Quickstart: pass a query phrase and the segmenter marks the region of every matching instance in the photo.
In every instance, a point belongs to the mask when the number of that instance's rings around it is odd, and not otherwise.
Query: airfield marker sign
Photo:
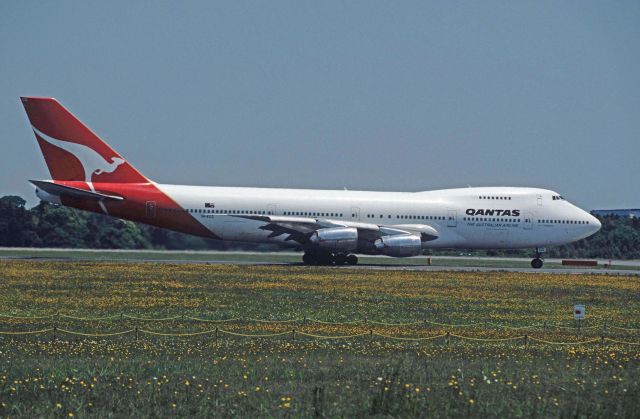
[[[574,320],[578,329],[581,327],[586,315],[586,310],[584,305],[580,304],[578,305],[574,305],[573,313],[574,315]]]

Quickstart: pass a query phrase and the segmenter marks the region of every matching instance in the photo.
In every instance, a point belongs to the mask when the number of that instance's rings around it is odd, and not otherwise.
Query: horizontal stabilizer
[[[61,197],[63,196],[88,200],[119,201],[123,200],[123,197],[104,194],[92,191],[89,191],[73,187],[57,184],[51,181],[33,180],[29,181],[38,188],[52,195]]]

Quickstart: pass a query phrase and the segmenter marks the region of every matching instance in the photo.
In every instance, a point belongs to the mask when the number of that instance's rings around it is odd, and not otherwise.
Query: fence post
[[[605,339],[604,335],[601,335],[601,346],[604,347],[605,345]]]
[[[214,342],[217,346],[218,336],[218,326],[215,327],[214,340]]]
[[[135,339],[137,342],[138,338],[138,326],[135,326]]]
[[[450,332],[447,331],[446,334],[446,342],[447,346],[450,346]]]
[[[373,330],[371,329],[369,331],[369,335],[371,341],[373,338]]]
[[[57,339],[57,326],[54,326],[53,329],[53,340],[56,341]]]
[[[295,342],[295,336],[296,330],[294,329],[292,329],[292,341]]]
[[[303,324],[305,324],[306,326],[307,322],[307,317],[308,316],[304,315],[303,320]]]
[[[544,330],[546,331],[547,327],[547,322],[545,321],[544,320],[543,329]]]
[[[368,319],[369,318],[365,317],[364,322],[365,325],[368,324]]]
[[[525,348],[529,347],[528,346],[528,335],[526,334],[525,333],[524,338]]]
[[[122,322],[123,318],[123,313],[121,313],[120,315],[120,319]]]

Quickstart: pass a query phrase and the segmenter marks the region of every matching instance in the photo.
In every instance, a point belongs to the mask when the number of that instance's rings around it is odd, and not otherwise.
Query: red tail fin
[[[146,183],[150,181],[140,173],[94,133],[58,102],[52,98],[21,97],[22,101],[53,180],[93,182],[122,183]]]

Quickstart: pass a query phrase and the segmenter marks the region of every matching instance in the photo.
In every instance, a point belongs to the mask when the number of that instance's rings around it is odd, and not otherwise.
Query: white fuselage
[[[399,227],[420,225],[433,227],[438,233],[437,239],[423,242],[423,248],[485,248],[490,249],[534,248],[567,243],[584,238],[598,231],[600,223],[596,218],[565,200],[551,190],[515,187],[486,187],[451,189],[409,193],[397,192],[372,192],[358,191],[186,186],[157,184],[158,188],[172,198],[208,229],[224,240],[249,242],[274,243],[294,247],[298,246],[297,242],[288,241],[282,236],[270,237],[270,232],[260,228],[266,224],[262,221],[243,218],[237,215],[264,215],[309,218]]]

